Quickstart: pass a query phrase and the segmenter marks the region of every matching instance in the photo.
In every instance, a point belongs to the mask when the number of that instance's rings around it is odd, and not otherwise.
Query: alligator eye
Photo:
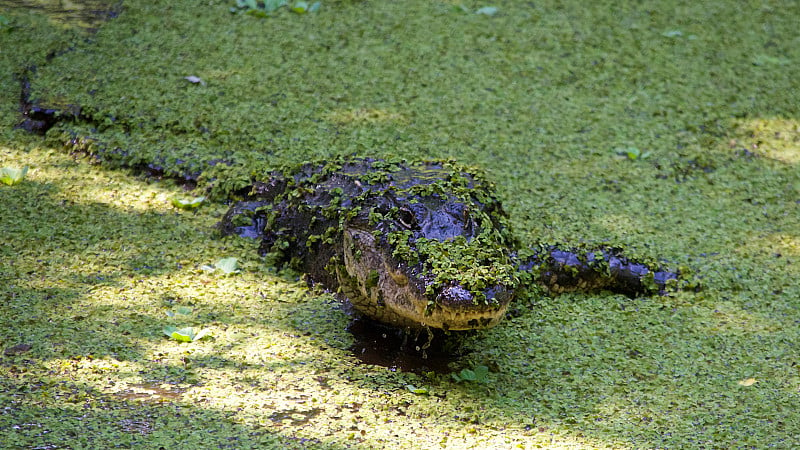
[[[416,219],[412,211],[406,208],[401,208],[398,213],[398,219],[400,223],[404,226],[409,229],[413,229],[418,227]]]

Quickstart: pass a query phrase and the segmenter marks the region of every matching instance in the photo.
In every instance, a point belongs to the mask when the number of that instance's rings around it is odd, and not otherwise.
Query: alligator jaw
[[[487,300],[475,299],[473,294],[458,284],[443,288],[438,295],[434,307],[426,321],[433,322],[428,326],[450,330],[465,330],[489,328],[497,324],[503,317],[511,300],[512,294],[506,287],[498,286],[484,291]]]

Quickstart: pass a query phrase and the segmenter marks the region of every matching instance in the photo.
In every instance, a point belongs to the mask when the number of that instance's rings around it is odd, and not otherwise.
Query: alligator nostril
[[[439,297],[439,303],[446,308],[461,308],[475,305],[473,294],[466,289],[459,285],[454,285],[446,288],[442,291]]]

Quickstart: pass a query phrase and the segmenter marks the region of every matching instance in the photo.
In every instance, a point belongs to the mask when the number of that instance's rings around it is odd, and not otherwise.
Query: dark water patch
[[[393,371],[410,372],[418,374],[433,372],[446,375],[454,370],[450,366],[470,351],[463,347],[463,338],[471,332],[446,333],[440,330],[431,329],[430,334],[425,330],[406,330],[389,327],[367,319],[361,318],[353,320],[347,330],[353,335],[355,342],[349,349],[362,363],[386,367]]]
[[[53,21],[64,26],[76,28],[89,32],[94,32],[104,22],[118,16],[122,9],[122,0],[116,0],[0,0],[0,8],[7,9],[21,9],[39,12],[45,15]]]
[[[322,408],[312,408],[308,410],[302,410],[295,408],[277,411],[276,411],[269,416],[269,419],[277,424],[285,423],[284,421],[290,422],[292,426],[299,426],[307,423],[322,412]]]
[[[142,383],[130,385],[134,389],[128,389],[113,395],[117,397],[126,400],[138,400],[146,402],[152,402],[156,403],[176,401],[180,401],[185,390],[176,388],[170,389],[163,387],[163,385],[154,383]]]
[[[24,69],[18,77],[20,84],[20,92],[19,107],[23,117],[22,121],[17,127],[32,133],[43,135],[59,121],[67,119],[74,119],[80,117],[81,108],[76,105],[66,104],[56,105],[58,104],[42,105],[30,98],[31,85],[30,78],[36,73],[36,66],[31,66]]]
[[[25,343],[11,346],[4,349],[3,354],[6,356],[14,356],[26,353],[32,349],[32,345]]]

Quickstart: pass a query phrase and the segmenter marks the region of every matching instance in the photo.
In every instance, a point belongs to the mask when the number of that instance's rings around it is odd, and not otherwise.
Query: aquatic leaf
[[[258,9],[249,9],[245,14],[255,17],[260,18],[265,18],[269,17],[269,14],[262,10]]]
[[[267,13],[272,12],[283,6],[287,4],[287,0],[264,0],[264,9]]]
[[[7,167],[0,168],[0,182],[1,182],[7,185],[13,185],[17,184],[23,180],[26,175],[28,171],[28,167],[26,166],[21,169],[17,168]]]
[[[176,331],[171,332],[170,337],[178,341],[183,342],[190,342],[193,340],[191,335],[187,332],[183,330],[180,331],[176,330]]]
[[[451,375],[454,380],[458,382],[463,381],[475,381],[475,374],[473,370],[467,369],[463,369],[457,374],[453,373]]]
[[[165,326],[163,329],[163,333],[167,336],[175,340],[182,342],[191,342],[192,338],[189,334],[185,328],[180,330],[174,326]]]
[[[189,198],[188,199],[184,198],[174,197],[171,200],[172,205],[180,209],[189,210],[195,209],[202,205],[206,198],[204,195],[199,197]]]
[[[222,270],[226,274],[239,273],[238,263],[238,259],[234,257],[229,257],[227,258],[223,258],[218,261],[214,264],[215,268]]]
[[[321,5],[321,3],[322,2],[318,1],[316,2],[315,2],[309,6],[308,11],[309,12],[311,13],[316,12],[320,9]]]
[[[405,386],[411,392],[418,395],[428,395],[431,393],[430,392],[428,388],[420,387],[416,387],[410,384]]]
[[[257,9],[258,7],[256,0],[237,0],[237,7],[242,8]]]
[[[748,379],[741,380],[737,383],[740,385],[745,387],[754,385],[757,381],[756,379],[752,378],[746,378]]]
[[[193,342],[209,335],[209,331],[205,329],[198,329],[194,327],[190,327],[178,328],[174,326],[165,326],[162,331],[167,336],[175,340],[182,342]]]
[[[617,148],[612,151],[619,155],[627,157],[629,160],[634,161],[640,159],[645,159],[651,156],[651,152],[642,152],[639,148],[635,147],[629,147],[625,148]]]
[[[182,306],[175,309],[177,310],[171,311],[166,311],[166,315],[169,317],[174,317],[177,315],[190,315],[192,312],[192,308],[186,307],[187,306]]]
[[[308,12],[309,6],[307,2],[303,1],[297,1],[291,8],[292,11],[299,14],[303,14],[307,12]]]
[[[474,368],[475,380],[476,381],[480,382],[484,382],[488,381],[488,377],[489,371],[488,367],[483,365],[479,365]]]
[[[683,36],[683,35],[682,31],[678,30],[669,30],[662,33],[662,36],[670,38],[675,38]]]
[[[498,8],[496,7],[490,6],[486,6],[476,10],[476,14],[480,14],[489,16],[493,16],[498,12]]]
[[[488,381],[488,377],[489,371],[488,367],[483,365],[479,365],[471,369],[463,369],[457,374],[454,373],[450,376],[457,382],[466,381],[475,382],[479,382],[484,383]]]

